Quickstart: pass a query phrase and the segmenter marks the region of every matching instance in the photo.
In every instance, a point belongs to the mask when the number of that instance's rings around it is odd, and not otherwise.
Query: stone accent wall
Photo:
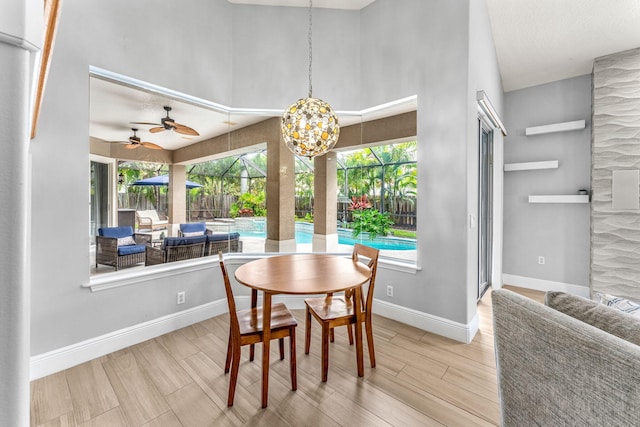
[[[593,74],[592,131],[592,168],[591,185],[592,191],[591,214],[591,291],[607,293],[640,301],[640,210],[613,209],[612,204],[612,173],[617,170],[640,170],[640,48],[598,58],[594,62]]]

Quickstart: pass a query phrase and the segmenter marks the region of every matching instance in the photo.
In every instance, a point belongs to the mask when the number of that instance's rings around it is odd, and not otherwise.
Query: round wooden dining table
[[[272,294],[293,294],[297,295],[333,293],[353,289],[354,311],[358,321],[355,322],[356,352],[358,376],[364,376],[362,329],[361,286],[370,279],[371,271],[365,264],[353,262],[349,257],[317,253],[281,255],[263,258],[242,265],[235,272],[235,277],[238,282],[252,289],[251,303],[254,308],[257,303],[257,291],[263,291],[262,389],[262,408],[267,407],[268,397],[269,358],[271,335],[270,326]]]

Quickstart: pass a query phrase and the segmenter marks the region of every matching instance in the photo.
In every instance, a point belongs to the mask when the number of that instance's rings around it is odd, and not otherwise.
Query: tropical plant
[[[264,207],[265,197],[264,192],[257,193],[247,192],[240,195],[237,201],[231,205],[230,211],[230,215],[233,219],[239,215],[248,215],[252,213],[257,216],[266,216],[266,210]]]
[[[368,209],[372,208],[372,204],[370,203],[366,194],[362,194],[360,197],[354,196],[352,196],[350,205],[346,208],[351,211]]]
[[[363,232],[367,232],[369,235],[369,239],[374,240],[378,235],[385,236],[390,232],[393,223],[388,213],[382,213],[375,209],[365,209],[361,210],[353,210],[353,221],[352,225],[353,229],[353,237],[358,237]]]

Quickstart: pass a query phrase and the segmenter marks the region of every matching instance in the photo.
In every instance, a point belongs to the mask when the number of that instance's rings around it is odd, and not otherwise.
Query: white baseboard
[[[503,274],[503,283],[507,285],[519,287],[546,292],[549,291],[559,291],[581,296],[586,298],[590,298],[590,291],[588,286],[582,286],[578,285],[539,279],[507,274]]]
[[[34,380],[75,366],[116,351],[227,312],[228,308],[225,299],[209,303],[116,331],[59,349],[31,357],[30,379]],[[462,342],[470,343],[478,330],[479,321],[477,314],[469,324],[463,324],[377,299],[374,303],[374,313],[418,328]],[[274,296],[273,301],[285,302],[290,309],[305,309],[304,296]],[[236,297],[237,308],[248,308],[250,304],[250,297]]]
[[[69,346],[31,357],[30,364],[30,379],[34,380],[63,370],[130,346],[227,312],[228,308],[226,298],[162,317],[80,342]]]
[[[373,308],[374,313],[420,329],[450,338],[461,342],[470,343],[478,330],[479,326],[479,320],[477,314],[470,323],[466,325],[433,315],[390,303],[386,301],[374,299]],[[290,296],[280,295],[275,297],[273,301],[284,302],[291,309],[305,309],[304,296]],[[248,298],[244,305],[248,306],[249,303]]]
[[[479,326],[479,321],[477,313],[469,324],[462,324],[454,321],[390,303],[386,301],[375,300],[373,313],[419,328],[423,330],[447,337],[454,340],[466,343],[470,343],[478,330]]]

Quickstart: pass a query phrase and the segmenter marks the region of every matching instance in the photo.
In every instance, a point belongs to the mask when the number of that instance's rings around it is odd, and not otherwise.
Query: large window
[[[395,258],[414,263],[416,259],[416,234],[417,168],[416,153],[417,145],[414,140],[400,143],[374,146],[355,150],[340,152],[338,156],[338,217],[345,242],[353,240],[379,248],[383,257]]]
[[[119,210],[136,211],[138,220],[135,225],[140,232],[140,210],[159,216],[158,223],[165,221],[167,238],[179,234],[176,222],[203,222],[215,233],[241,233],[239,252],[264,252],[267,226],[266,198],[267,178],[267,148],[279,140],[280,134],[272,125],[275,117],[261,110],[233,114],[228,107],[185,95],[183,99],[177,92],[92,67],[90,139],[92,156],[107,156],[112,162],[106,170],[92,169],[92,192],[91,231],[94,236],[99,226],[110,226],[119,224]],[[416,149],[416,96],[412,96],[354,113],[341,117],[341,151],[337,152],[337,187],[326,193],[316,207],[314,159],[295,158],[294,210],[290,220],[295,223],[295,251],[321,250],[351,252],[353,243],[359,242],[380,248],[384,257],[392,257],[413,263],[416,259],[416,210],[417,182]],[[154,104],[173,107],[172,113],[198,130],[199,134],[186,136],[173,132],[152,132],[147,128],[158,122],[158,116],[131,100],[155,98]],[[137,180],[168,174],[174,177],[183,171],[194,186],[185,193],[185,216],[173,209],[182,205],[182,200],[171,200],[167,185],[147,186],[133,185]],[[136,135],[143,141],[159,145],[163,150],[150,150],[133,145],[132,136],[121,129],[121,123],[130,122],[133,117],[142,128]],[[153,247],[164,247],[163,232],[151,226]],[[280,221],[279,228],[289,218],[269,217],[269,221]],[[285,237],[282,247],[290,248],[290,237]],[[323,224],[314,223],[316,214]],[[285,224],[287,235],[292,224]],[[333,160],[325,165],[335,167]],[[331,224],[335,219],[337,230]]]

